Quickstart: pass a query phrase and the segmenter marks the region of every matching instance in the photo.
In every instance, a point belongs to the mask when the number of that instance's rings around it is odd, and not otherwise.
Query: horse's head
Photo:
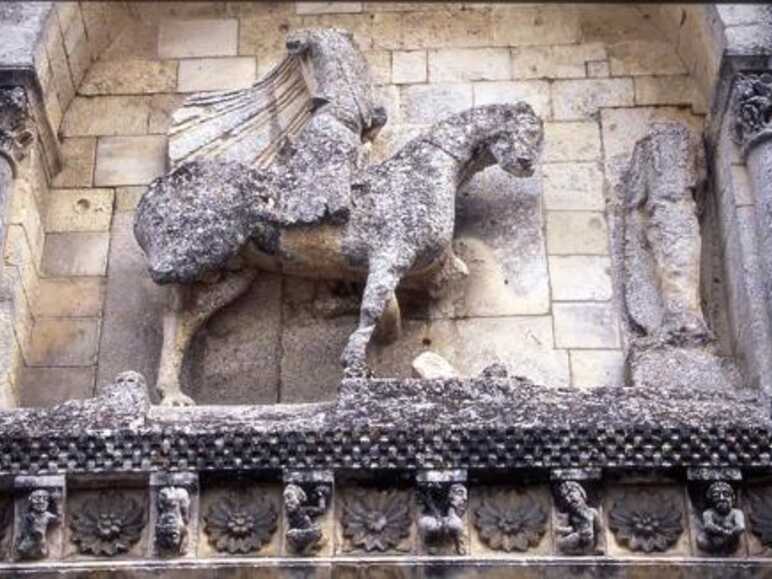
[[[535,164],[540,154],[543,140],[543,125],[541,120],[529,105],[523,102],[519,102],[513,105],[491,105],[498,109],[500,115],[496,115],[497,125],[487,143],[487,149],[501,168],[513,175],[520,177],[527,177],[533,174]]]

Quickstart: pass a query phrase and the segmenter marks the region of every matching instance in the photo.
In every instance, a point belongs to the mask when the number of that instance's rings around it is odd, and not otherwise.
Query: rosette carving
[[[204,530],[208,537],[210,543],[217,551],[232,554],[245,554],[257,552],[270,541],[277,527],[278,512],[275,506],[270,502],[262,498],[255,500],[250,497],[233,494],[222,497],[213,503],[204,518],[205,522]]]
[[[344,537],[349,540],[352,546],[369,552],[376,551],[383,552],[397,548],[403,540],[410,535],[411,520],[409,499],[406,494],[390,491],[361,493],[344,501],[341,520]]]
[[[547,515],[541,505],[530,497],[526,497],[514,503],[499,495],[483,499],[481,504],[475,511],[474,523],[479,533],[481,540],[491,549],[508,552],[518,551],[523,552],[538,545],[546,531]]]
[[[139,541],[145,524],[143,507],[134,499],[115,491],[100,492],[96,497],[84,501],[80,512],[73,514],[70,524],[72,531],[72,542],[76,544],[80,553],[98,556],[115,556],[127,552]]]
[[[672,498],[645,493],[637,493],[624,496],[617,500],[609,513],[609,525],[619,543],[626,546],[632,551],[638,551],[646,553],[666,551],[675,546],[684,530],[682,521],[683,515],[681,509]]]

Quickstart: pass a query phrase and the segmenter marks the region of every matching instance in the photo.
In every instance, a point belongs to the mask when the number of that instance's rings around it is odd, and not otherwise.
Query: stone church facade
[[[772,567],[772,297],[771,216],[772,9],[754,4],[552,4],[339,2],[12,2],[0,5],[0,232],[4,244],[0,289],[0,577],[426,577],[434,575],[532,577],[766,577]]]

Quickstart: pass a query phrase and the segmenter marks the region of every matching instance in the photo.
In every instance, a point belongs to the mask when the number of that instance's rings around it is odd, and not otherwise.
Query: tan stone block
[[[550,279],[552,290],[552,300],[557,301],[606,301],[611,299],[612,295],[611,262],[607,256],[581,256],[549,256],[549,263]]]
[[[295,3],[296,7],[296,14],[301,15],[326,14],[358,13],[363,11],[363,2],[337,1],[302,1]]]
[[[597,163],[549,163],[544,165],[542,170],[544,207],[549,210],[587,210],[602,211],[605,207],[605,202],[603,194],[603,175],[602,171]]]
[[[549,83],[545,81],[533,80],[529,81],[509,81],[477,82],[473,84],[474,106],[490,104],[504,104],[524,101],[533,107],[535,113],[543,119],[551,119],[550,90]]]
[[[434,84],[430,85],[411,85],[403,87],[400,94],[400,101],[401,119],[408,124],[430,124],[471,107],[473,102],[472,86],[465,84]]]
[[[587,76],[591,78],[606,78],[610,76],[610,70],[608,61],[591,61],[586,63],[587,69]]]
[[[96,145],[96,138],[89,137],[81,138],[66,138],[61,142],[62,164],[62,170],[54,177],[53,186],[62,188],[75,187],[91,187],[93,179]]]
[[[238,21],[234,19],[197,19],[195,20],[165,20],[160,23],[158,51],[160,58],[190,58],[212,56],[237,56],[238,44]]]
[[[97,358],[99,327],[99,320],[95,318],[38,318],[34,323],[30,349],[25,355],[27,366],[92,366],[96,364]]]
[[[166,19],[222,18],[229,14],[234,3],[219,1],[174,1],[143,3],[127,2],[133,17],[143,22],[159,22]],[[238,4],[253,4],[245,2],[238,2]]]
[[[553,312],[556,344],[558,348],[597,349],[612,348],[619,348],[620,344],[618,321],[618,317],[612,305],[599,303],[553,303]]]
[[[641,4],[634,3],[625,4],[606,4],[584,5],[579,8],[583,37],[585,41],[612,43],[631,40],[661,40],[662,33],[653,21],[644,17]]]
[[[54,277],[90,276],[106,276],[108,251],[110,238],[108,233],[98,232],[77,232],[75,233],[51,233],[47,235],[43,253],[42,270],[46,275]]]
[[[85,231],[109,231],[114,201],[114,191],[110,189],[54,189],[51,193],[51,197],[46,216],[46,230],[50,232]]]
[[[634,78],[635,90],[635,101],[637,105],[689,105],[697,102],[700,107],[702,100],[701,96],[693,78],[687,75],[680,76],[643,76]]]
[[[65,49],[68,56],[72,55],[76,47],[82,40],[86,38],[86,32],[81,13],[77,3],[72,3],[76,5],[74,10],[70,10],[67,17],[68,21],[64,23],[61,17],[61,11],[59,12],[61,29],[63,33]]]
[[[282,54],[286,53],[285,45],[287,32],[302,26],[302,18],[281,13],[240,18],[239,39],[239,55],[258,55],[258,65],[265,55]]]
[[[37,291],[40,279],[38,274],[34,257],[23,229],[16,225],[10,225],[8,229],[3,253],[5,273],[10,269],[15,270],[16,276],[11,278],[11,286],[14,281],[20,285],[20,287],[10,291],[17,299],[23,294],[24,302],[23,306],[31,313],[28,303],[30,299]]]
[[[428,70],[427,65],[427,54],[425,50],[416,50],[414,51],[396,51],[392,52],[392,83],[398,84],[423,83],[427,81]]]
[[[426,2],[383,1],[379,2],[364,2],[364,10],[367,12],[377,13],[382,12],[413,12],[437,10],[462,10],[466,7],[461,2]]]
[[[375,51],[369,51],[365,53],[370,69],[372,79],[374,84],[387,84],[391,83],[392,53],[384,50],[379,50]]]
[[[132,21],[118,33],[117,37],[111,44],[100,56],[100,60],[113,60],[134,59],[153,60],[158,59],[158,48],[159,26],[158,22],[150,22]]]
[[[485,47],[490,45],[491,32],[490,21],[490,9],[486,9],[424,11],[420,12],[407,12],[399,14],[399,26],[401,30],[401,47],[406,49],[453,47],[459,48],[466,47]],[[398,14],[379,14],[378,17],[393,16]]]
[[[587,118],[596,113],[600,108],[634,106],[634,89],[632,79],[619,79],[558,80],[552,83],[552,90],[554,119],[559,120],[575,120]]]
[[[147,184],[164,173],[166,169],[166,155],[167,141],[164,136],[150,135],[139,137],[106,137],[100,138],[97,147],[95,186],[142,185]]]
[[[98,61],[92,65],[78,90],[81,95],[135,94],[169,92],[174,92],[176,86],[177,72],[177,62],[171,61],[156,61],[140,59],[125,59],[118,61],[114,60]]]
[[[42,210],[36,197],[30,190],[30,185],[23,180],[17,180],[15,185],[12,199],[10,204],[9,223],[18,225],[23,231],[31,252],[31,261],[35,266],[39,265],[45,239]]]
[[[72,53],[68,55],[68,59],[73,80],[76,87],[79,87],[88,70],[91,65],[91,54],[86,37],[84,35],[75,47]]]
[[[732,186],[735,198],[735,204],[739,207],[744,206],[754,205],[754,197],[753,190],[746,165],[732,165],[731,169],[732,181]]]
[[[547,247],[549,255],[608,255],[608,239],[606,223],[603,213],[584,211],[547,211]]]
[[[600,131],[597,122],[559,122],[551,123],[544,124],[544,141],[543,162],[583,161],[599,160],[601,153]]]
[[[323,14],[311,16],[306,16],[296,17],[295,22],[300,18],[300,26],[304,28],[323,27],[332,27],[345,29],[353,34],[354,41],[361,50],[371,50],[373,47],[373,43],[371,31],[372,27],[372,17],[368,14],[352,14]]]
[[[90,398],[94,396],[95,380],[95,367],[21,367],[18,382],[19,406],[26,407],[51,407],[70,400]]]
[[[58,131],[62,124],[63,118],[63,111],[57,95],[55,91],[51,90],[44,95],[44,106],[47,116],[52,127],[56,131]]]
[[[493,8],[491,24],[492,28],[492,43],[496,46],[519,46],[536,45],[575,44],[579,42],[581,38],[580,21],[576,10],[572,7],[521,7],[514,4],[510,5],[500,4]]]
[[[624,354],[618,350],[571,350],[570,355],[572,386],[582,388],[605,387],[616,387],[624,385]]]
[[[427,125],[396,125],[391,126],[388,124],[381,131],[373,144],[370,154],[370,162],[375,163],[382,162],[394,154],[407,143],[418,136],[429,128]]]
[[[687,74],[688,72],[673,46],[662,41],[629,40],[629,41],[612,44],[607,47],[609,56],[611,76],[650,75],[670,75]]]
[[[92,60],[98,60],[103,51],[110,45],[110,34],[107,13],[109,9],[105,2],[85,2],[80,5]]]
[[[210,58],[187,60],[180,61],[178,87],[178,92],[190,92],[243,89],[252,85],[256,77],[256,60],[252,57],[234,57],[230,58]]]
[[[79,3],[76,1],[59,1],[54,4],[58,19],[62,30],[65,31],[69,28],[73,20],[80,14]]]
[[[143,186],[131,186],[127,187],[117,187],[115,195],[115,212],[123,212],[134,211],[139,201],[147,188]]]
[[[62,108],[65,110],[75,95],[76,89],[72,79],[64,44],[64,39],[58,26],[51,26],[47,32],[46,45],[46,50],[51,67],[53,84],[57,93]]]
[[[145,134],[147,130],[149,111],[148,97],[138,96],[101,96],[99,97],[76,97],[72,102],[66,114],[62,128],[63,136],[139,135]]]
[[[511,48],[512,68],[512,77],[518,79],[543,78],[547,79],[566,78],[582,78],[586,76],[586,62],[591,61],[604,60],[606,56],[605,48],[600,42],[567,46],[552,46]]]
[[[386,109],[388,123],[395,125],[402,122],[400,107],[401,100],[399,88],[394,85],[381,85],[374,87],[374,94],[375,102]]]
[[[171,118],[174,112],[182,106],[186,98],[186,95],[176,94],[157,94],[150,97],[149,106],[150,110],[148,124],[148,133],[166,135],[171,125]]]
[[[402,14],[397,12],[379,12],[371,15],[372,21],[371,25],[372,49],[400,50],[405,48],[403,40],[402,27]]]
[[[434,49],[428,52],[428,62],[429,82],[437,83],[448,82],[464,82],[484,80],[508,80],[511,75],[511,62],[509,50],[504,48],[481,48],[457,49]]]
[[[36,291],[32,299],[32,308],[35,316],[52,317],[101,317],[105,291],[105,278],[78,277],[80,278],[41,278]]]

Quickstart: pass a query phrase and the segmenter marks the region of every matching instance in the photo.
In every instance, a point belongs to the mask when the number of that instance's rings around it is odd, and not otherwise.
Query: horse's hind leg
[[[163,316],[163,343],[157,383],[162,399],[162,404],[176,406],[193,405],[193,400],[181,391],[181,375],[185,356],[192,340],[199,328],[217,311],[234,300],[248,289],[256,274],[256,270],[244,270],[236,273],[229,273],[215,283],[200,283],[189,286],[173,286],[171,299]]]
[[[390,344],[397,340],[401,334],[401,312],[395,291],[392,291],[386,302],[383,313],[377,322],[374,337],[379,343],[386,344]]]
[[[366,360],[366,350],[376,328],[376,325],[386,310],[389,301],[394,295],[395,290],[403,274],[404,270],[385,260],[371,261],[361,307],[358,327],[349,338],[341,358],[345,377],[364,377],[368,375]]]

